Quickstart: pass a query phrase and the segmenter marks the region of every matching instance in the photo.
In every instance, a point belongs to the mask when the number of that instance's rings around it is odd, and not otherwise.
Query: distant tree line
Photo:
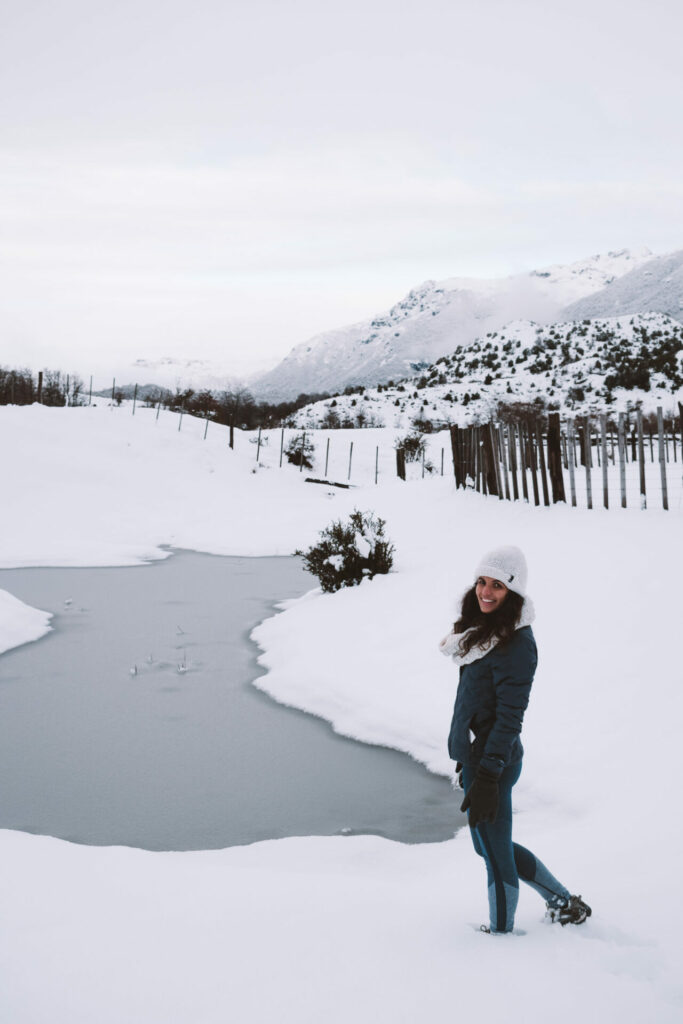
[[[270,428],[282,425],[299,409],[307,405],[330,397],[329,393],[300,393],[296,399],[274,403],[256,400],[247,388],[237,387],[221,391],[185,389],[177,389],[173,392],[162,389],[155,389],[157,393],[147,395],[144,400],[147,405],[155,405],[160,401],[162,408],[210,419],[220,424],[233,426],[243,430],[253,430],[259,427]]]
[[[0,405],[27,405],[38,401],[47,406],[84,405],[84,384],[77,374],[65,374],[57,370],[42,370],[42,382],[37,374],[26,368],[9,368],[0,366]]]
[[[256,400],[248,389],[239,387],[222,390],[168,389],[151,385],[145,385],[137,389],[131,384],[94,392],[91,397],[112,400],[118,405],[135,397],[142,406],[154,407],[160,402],[162,408],[211,419],[218,423],[248,430],[260,427],[269,428],[281,425],[299,409],[311,403],[330,398],[329,393],[302,393],[292,400],[274,403]],[[39,401],[47,406],[85,405],[91,400],[81,378],[76,374],[64,374],[61,370],[42,370],[42,386],[39,386],[39,375],[26,368],[11,368],[0,366],[0,405],[28,405]]]

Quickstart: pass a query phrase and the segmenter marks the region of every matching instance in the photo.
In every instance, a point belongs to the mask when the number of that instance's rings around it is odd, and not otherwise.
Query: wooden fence
[[[492,423],[461,428],[456,426],[450,428],[453,468],[457,486],[496,496],[501,500],[523,500],[536,505],[565,502],[577,507],[577,483],[581,476],[585,481],[586,506],[593,509],[594,469],[600,470],[596,489],[602,492],[602,504],[606,509],[610,505],[609,482],[609,465],[619,466],[619,500],[622,507],[627,507],[627,465],[638,463],[639,507],[647,508],[646,460],[655,461],[654,444],[655,437],[660,474],[661,503],[664,509],[669,509],[667,462],[678,462],[678,440],[675,429],[670,435],[664,431],[662,407],[657,410],[657,431],[645,435],[641,413],[637,412],[634,423],[628,423],[626,413],[619,414],[616,430],[608,429],[606,414],[596,418],[580,417],[561,424],[559,412],[549,414],[547,430],[541,420],[531,417],[517,424]],[[679,403],[681,458],[683,462],[683,406]]]

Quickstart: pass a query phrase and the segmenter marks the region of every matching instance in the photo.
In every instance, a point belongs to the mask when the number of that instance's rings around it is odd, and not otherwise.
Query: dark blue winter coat
[[[528,704],[530,691],[537,663],[537,650],[531,627],[526,626],[518,630],[506,644],[495,648],[478,660],[461,666],[459,682],[448,742],[449,755],[454,760],[470,766],[481,765],[494,775],[499,776],[505,766],[521,761],[523,752],[520,736],[524,712]]]

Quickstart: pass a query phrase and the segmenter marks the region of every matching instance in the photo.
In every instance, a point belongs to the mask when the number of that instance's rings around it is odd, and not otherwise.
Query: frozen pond
[[[278,705],[249,682],[261,673],[248,633],[282,599],[299,595],[316,583],[295,558],[224,558],[178,551],[166,560],[140,567],[0,570],[0,586],[30,605],[55,613],[51,635],[0,656],[0,827],[51,835],[86,844],[119,844],[155,850],[208,849],[294,835],[375,833],[408,843],[448,840],[462,821],[449,781],[433,776],[404,754],[338,737],[323,720]]]

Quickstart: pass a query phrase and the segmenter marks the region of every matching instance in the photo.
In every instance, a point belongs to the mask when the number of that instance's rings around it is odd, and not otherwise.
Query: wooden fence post
[[[515,501],[519,500],[519,492],[517,476],[517,470],[516,449],[514,429],[513,424],[509,423],[507,427],[508,443],[510,465],[510,469],[512,477],[513,493],[513,497]]]
[[[535,507],[540,505],[537,471],[537,461],[530,421],[526,423],[526,435],[528,455],[528,460],[531,468],[534,499]]]
[[[472,448],[473,470],[474,488],[478,493],[481,489],[481,454],[479,446],[479,427],[475,425],[471,427],[472,437]]]
[[[567,420],[567,437],[568,465],[570,485],[571,505],[575,508],[577,503],[576,498],[575,476],[576,456],[574,430],[574,425],[573,421]]]
[[[134,391],[132,411],[132,415],[135,415],[137,396],[138,387],[137,382],[134,386]]]
[[[449,430],[451,445],[452,460],[454,476],[456,483],[456,487],[460,487],[461,483],[460,476],[460,462],[459,439],[459,428],[455,425],[451,425]]]
[[[261,440],[262,427],[259,425],[257,443],[256,461],[258,464],[260,454]]]
[[[397,476],[401,479],[405,481],[406,477],[405,460],[405,451],[401,448],[396,448],[396,460]]]
[[[280,452],[279,467],[282,467],[283,454],[284,448],[284,426],[281,429],[281,441]]]
[[[482,427],[483,435],[483,451],[486,483],[487,489],[489,494],[499,495],[499,491],[495,463],[495,454],[493,436],[493,428],[491,423]]]
[[[548,415],[548,466],[551,483],[553,503],[566,502],[562,468],[562,451],[560,431],[560,413],[554,412]]]
[[[488,425],[488,433],[490,436],[490,449],[492,456],[492,462],[493,474],[495,479],[496,491],[499,500],[504,500],[503,486],[501,468],[500,456],[497,430],[491,420]]]
[[[330,440],[329,435],[327,439],[326,448],[325,467],[324,476],[327,477],[328,471],[329,454],[330,444]]]
[[[543,492],[544,504],[546,507],[550,505],[546,468],[546,464],[543,438],[540,420],[536,418],[535,431],[539,456],[541,480]]]
[[[347,479],[350,480],[351,476],[352,459],[353,449],[353,441],[350,442],[349,461],[348,475]]]
[[[525,450],[525,445],[523,429],[523,424],[519,423],[515,429],[519,439],[519,447],[523,498],[528,504],[529,500],[527,474],[527,454]]]
[[[626,464],[625,466],[626,450],[625,421],[625,414],[621,411],[618,418],[618,447],[620,475],[621,507],[626,509],[627,505],[626,484]]]
[[[375,483],[377,486],[378,480],[378,460],[379,446],[376,446],[376,450],[375,471]]]
[[[664,438],[663,410],[660,405],[657,409],[658,437],[658,451],[660,466],[661,483],[662,493],[662,503],[664,510],[668,510],[668,498],[666,468],[666,456]]]
[[[640,491],[640,497],[641,509],[647,509],[645,469],[644,448],[643,433],[642,412],[638,409],[637,416],[637,430],[638,452]]]
[[[608,483],[608,471],[607,440],[606,414],[600,414],[600,421],[601,449],[602,456],[601,460],[602,464],[603,492],[603,501],[605,509],[609,508]]]
[[[510,486],[508,472],[508,464],[506,448],[506,436],[503,424],[501,422],[498,429],[498,438],[502,461],[502,469],[504,482],[505,496],[506,500],[511,500]]]
[[[584,462],[586,478],[587,508],[592,510],[592,490],[591,467],[591,454],[590,450],[591,440],[589,422],[588,417],[585,417],[583,432],[584,448]]]
[[[303,469],[304,460],[305,456],[305,448],[306,432],[303,430],[302,435],[300,455],[300,474]]]

